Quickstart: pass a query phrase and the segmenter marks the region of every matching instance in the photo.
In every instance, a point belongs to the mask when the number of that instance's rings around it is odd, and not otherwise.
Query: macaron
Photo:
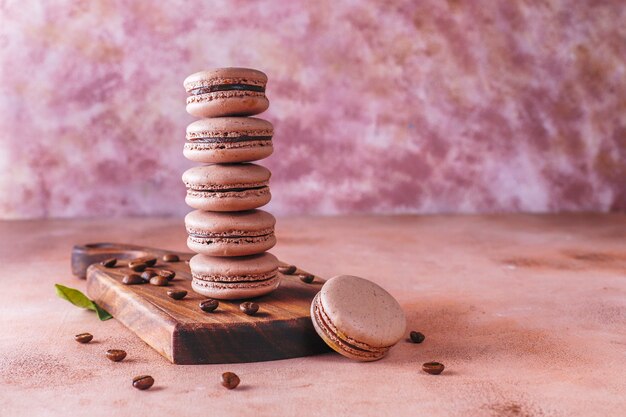
[[[184,172],[182,179],[187,189],[186,203],[193,208],[201,210],[216,211],[241,211],[255,209],[268,203],[271,198],[269,186],[270,172],[267,168],[249,163],[240,164],[218,164],[193,167]]]
[[[272,154],[273,150],[272,142],[273,128],[271,123],[261,119],[250,117],[222,117],[197,120],[188,126],[186,132],[186,141],[183,152],[185,157],[195,162],[214,163],[248,162],[265,158]]]
[[[244,68],[219,68],[195,73],[187,77],[184,81],[184,86],[188,94],[186,109],[193,116],[206,118],[210,117],[233,116],[246,116],[258,114],[264,111],[270,106],[265,94],[265,89],[268,77],[262,72],[257,70]]]
[[[187,214],[185,218],[185,224],[188,235],[187,245],[193,252],[213,256],[238,256],[258,254],[271,249],[276,243],[274,228],[276,221],[273,215],[267,212],[259,210],[232,212],[212,212],[196,210]]]
[[[280,275],[278,271],[279,260],[273,255],[266,252],[261,254],[242,257],[215,257],[199,254],[192,257],[190,261],[190,267],[192,275],[192,288],[195,292],[211,298],[230,300],[256,297],[270,293],[280,285]]]
[[[311,306],[311,316],[315,330],[330,347],[339,353],[349,358],[361,361],[374,361],[383,358],[392,346],[396,344],[404,335],[406,328],[406,320],[403,310],[395,299],[386,291],[376,284],[368,280],[353,276],[344,275],[329,279],[323,286],[319,293],[315,296]]]

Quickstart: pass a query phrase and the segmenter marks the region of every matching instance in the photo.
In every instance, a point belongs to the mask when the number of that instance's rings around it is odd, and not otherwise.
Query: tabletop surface
[[[2,266],[0,300],[0,416],[76,415],[103,416],[121,415],[176,415],[335,416],[339,415],[518,416],[624,416],[626,401],[626,214],[570,214],[566,215],[293,217],[277,220],[278,245],[271,251],[280,258],[327,278],[344,273],[375,280],[397,298],[407,314],[408,330],[422,331],[427,338],[421,345],[401,341],[383,361],[359,364],[334,353],[282,361],[221,365],[172,365],[115,320],[100,322],[92,312],[78,309],[54,295],[54,282],[85,290],[85,282],[71,276],[69,258],[72,244],[111,241],[186,251],[183,219],[0,221],[0,261]],[[151,374],[157,382],[148,392],[132,389],[131,378],[139,374]],[[230,392],[219,384],[221,372],[237,372],[243,383]],[[433,360],[444,363],[447,369],[438,377],[421,372],[421,363]],[[103,353],[111,347],[128,351],[127,359],[119,363],[108,362]],[[92,332],[95,340],[86,346],[74,342],[74,334]]]

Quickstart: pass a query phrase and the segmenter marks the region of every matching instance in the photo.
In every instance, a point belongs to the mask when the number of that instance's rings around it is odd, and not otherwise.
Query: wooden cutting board
[[[74,274],[87,280],[87,292],[90,297],[148,344],[174,364],[209,364],[266,361],[306,356],[329,351],[326,345],[315,332],[310,317],[310,303],[324,281],[318,276],[310,285],[299,280],[298,275],[284,275],[280,286],[274,293],[253,300],[261,307],[255,316],[247,316],[239,310],[240,301],[221,301],[217,310],[212,313],[202,312],[197,304],[207,298],[195,293],[191,288],[191,277],[188,261],[194,254],[175,252],[124,244],[98,243],[73,247],[72,255],[72,269]],[[128,260],[143,257],[154,257],[158,259],[155,269],[167,269],[175,272],[176,276],[167,287],[159,287],[148,284],[136,285],[124,285],[121,281],[124,275],[131,272],[127,265]],[[173,300],[165,293],[170,289],[185,289],[189,294],[182,300]],[[106,268],[98,262],[112,257],[119,259],[115,268]],[[180,262],[163,262],[162,255],[174,252],[180,257]],[[296,274],[306,273],[299,268]]]

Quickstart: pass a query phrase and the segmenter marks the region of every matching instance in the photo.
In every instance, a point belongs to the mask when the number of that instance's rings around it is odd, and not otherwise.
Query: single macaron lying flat
[[[189,206],[195,209],[213,211],[239,211],[255,209],[268,203],[272,197],[269,188],[270,171],[264,167],[249,163],[240,164],[218,164],[193,167],[184,172],[182,179],[187,189],[186,202]]]
[[[193,252],[213,256],[239,256],[257,254],[271,249],[276,243],[274,228],[276,221],[273,215],[261,210],[256,210],[233,212],[212,212],[196,210],[187,214],[185,218],[185,224],[188,235],[187,245]]]
[[[205,118],[227,116],[246,116],[258,114],[266,110],[270,106],[265,94],[265,89],[268,77],[261,71],[244,68],[219,68],[195,73],[187,77],[184,81],[184,86],[188,94],[186,110],[193,116]]]
[[[364,361],[373,361],[383,358],[392,346],[396,344],[404,335],[406,327],[406,320],[403,310],[395,299],[387,292],[375,283],[359,277],[343,275],[332,278],[325,283],[320,291],[315,297],[311,306],[311,316],[315,330],[330,347],[339,353],[349,358]]]
[[[192,287],[194,291],[205,296],[218,299],[239,299],[256,297],[270,293],[280,285],[280,275],[278,271],[279,260],[273,255],[266,252],[261,254],[242,257],[213,257],[200,254],[193,256],[190,261],[190,267],[192,275]]]
[[[271,123],[261,119],[250,117],[222,117],[197,120],[188,126],[186,132],[186,141],[183,152],[186,158],[196,162],[213,163],[246,162],[263,159],[271,155],[273,151],[272,141],[273,127]]]

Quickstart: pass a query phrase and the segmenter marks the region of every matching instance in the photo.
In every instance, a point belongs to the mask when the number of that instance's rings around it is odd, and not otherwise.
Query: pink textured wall
[[[5,1],[0,4],[0,217],[81,216],[160,214],[180,216],[187,211],[180,175],[191,164],[182,157],[185,125],[194,120],[184,112],[185,95],[181,81],[191,72],[217,66],[250,66],[267,72],[270,110],[262,116],[276,124],[275,154],[263,163],[273,170],[271,211],[276,213],[541,211],[626,210],[626,12],[623,1],[546,0],[542,1],[398,1],[383,5],[377,1],[253,2],[121,1],[99,0],[91,1]]]

